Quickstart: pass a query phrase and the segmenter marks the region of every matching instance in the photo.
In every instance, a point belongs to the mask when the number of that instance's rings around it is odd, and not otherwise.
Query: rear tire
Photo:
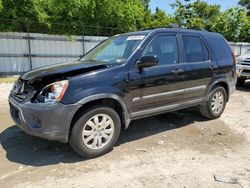
[[[237,86],[241,86],[240,87],[244,86],[245,82],[245,79],[239,78],[237,80]]]
[[[225,88],[221,86],[216,86],[218,87],[213,88],[208,97],[208,99],[204,104],[200,106],[200,113],[205,117],[209,119],[214,119],[219,118],[224,111],[226,105],[227,99],[227,94]]]
[[[73,126],[72,130],[70,135],[69,142],[72,148],[80,155],[84,157],[91,158],[97,157],[111,151],[113,147],[116,143],[119,137],[121,129],[121,122],[119,116],[112,108],[105,106],[95,106],[82,114]]]

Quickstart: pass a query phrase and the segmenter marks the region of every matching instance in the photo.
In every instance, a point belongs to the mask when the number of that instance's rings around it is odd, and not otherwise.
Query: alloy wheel
[[[107,145],[109,143],[113,136],[114,132],[114,123],[111,117],[105,114],[97,114],[89,119],[85,124],[83,128],[82,134],[82,138],[85,145],[87,147],[90,149],[101,149]]]
[[[220,91],[218,91],[213,95],[211,103],[212,110],[214,113],[219,114],[223,109],[225,99],[224,98],[224,94]]]

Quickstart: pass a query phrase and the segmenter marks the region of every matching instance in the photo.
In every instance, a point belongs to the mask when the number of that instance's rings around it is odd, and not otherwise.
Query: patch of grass
[[[19,77],[15,77],[11,76],[12,77],[0,77],[0,83],[14,83],[17,79]]]

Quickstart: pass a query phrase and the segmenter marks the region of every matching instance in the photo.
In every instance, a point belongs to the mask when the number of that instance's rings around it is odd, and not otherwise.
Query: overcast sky
[[[150,7],[153,13],[155,10],[155,9],[157,6],[163,10],[167,13],[171,14],[173,11],[170,5],[168,4],[171,4],[175,2],[175,0],[150,0]],[[229,8],[237,6],[239,0],[203,0],[211,4],[216,4],[221,5],[221,10],[223,11]]]

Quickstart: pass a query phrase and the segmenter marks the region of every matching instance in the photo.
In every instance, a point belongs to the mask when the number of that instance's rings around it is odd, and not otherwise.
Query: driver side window
[[[143,53],[143,56],[152,55],[157,55],[157,56],[159,59],[159,64],[162,65],[170,64],[174,64],[178,63],[178,49],[176,36],[161,36],[152,40],[149,44],[145,49]]]

